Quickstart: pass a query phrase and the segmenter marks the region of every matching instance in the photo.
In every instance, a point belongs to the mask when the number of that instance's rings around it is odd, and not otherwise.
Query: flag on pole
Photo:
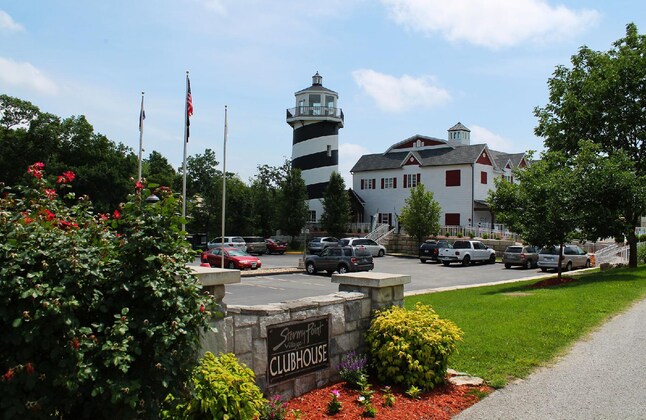
[[[190,80],[187,74],[187,83],[186,106],[186,142],[188,142],[189,135],[190,119],[190,118],[193,114],[193,107],[191,91],[190,84]]]
[[[144,107],[144,102],[143,93],[142,95],[141,108],[140,112],[139,121],[139,131],[141,132],[143,128],[143,121],[144,121],[146,117]]]

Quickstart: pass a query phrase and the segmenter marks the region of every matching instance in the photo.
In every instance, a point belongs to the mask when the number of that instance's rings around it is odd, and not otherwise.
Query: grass
[[[566,351],[576,342],[612,316],[623,311],[636,301],[646,297],[646,266],[642,265],[635,269],[620,269],[575,275],[576,281],[551,287],[531,288],[537,280],[501,285],[434,293],[405,298],[405,306],[411,310],[418,301],[432,306],[439,315],[456,323],[463,330],[463,341],[459,343],[457,353],[451,356],[450,367],[483,378],[493,387],[501,387],[514,378],[524,378],[537,367],[547,364]]]

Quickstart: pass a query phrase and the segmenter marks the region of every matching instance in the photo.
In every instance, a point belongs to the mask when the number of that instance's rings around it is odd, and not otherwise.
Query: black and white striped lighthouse
[[[321,199],[328,184],[332,172],[338,172],[338,130],[343,127],[343,112],[338,106],[338,93],[322,86],[322,78],[318,72],[312,78],[312,85],[295,93],[296,107],[287,110],[287,122],[293,129],[292,166],[301,169],[303,178],[307,187],[310,213],[309,221],[314,222],[319,220],[323,210]]]

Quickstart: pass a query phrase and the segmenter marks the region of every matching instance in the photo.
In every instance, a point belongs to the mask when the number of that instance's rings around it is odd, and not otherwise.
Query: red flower
[[[63,175],[67,180],[68,182],[72,182],[75,178],[75,173],[72,171],[67,171],[63,173]]]
[[[138,180],[135,184],[135,188],[136,190],[140,190],[144,189],[144,185],[139,181]]]
[[[200,307],[200,312],[204,312],[205,310],[205,306],[202,304]]]
[[[119,211],[116,208],[113,213],[113,217],[116,219],[119,219],[121,215]]]
[[[28,173],[34,176],[35,178],[40,179],[43,177],[42,169],[44,168],[44,164],[41,162],[37,162],[28,167]]]
[[[99,216],[99,220],[104,221],[109,219],[109,215],[104,213],[100,213]]]
[[[52,220],[56,217],[54,213],[46,209],[44,211],[46,218],[47,221],[51,221]]]
[[[6,373],[2,376],[2,380],[6,381],[10,381],[12,380],[14,376],[14,372],[13,368],[9,368]]]
[[[80,347],[80,343],[77,337],[74,337],[72,340],[72,347],[76,350],[78,350]]]
[[[62,220],[59,223],[59,227],[62,229],[67,229],[71,227],[73,227],[78,228],[78,224],[75,222],[70,222]]]
[[[28,373],[26,374],[32,375],[35,371],[35,370],[31,362],[28,362],[25,366],[25,371]]]
[[[47,198],[51,200],[55,198],[56,196],[56,191],[53,189],[45,189],[45,194],[47,197]]]

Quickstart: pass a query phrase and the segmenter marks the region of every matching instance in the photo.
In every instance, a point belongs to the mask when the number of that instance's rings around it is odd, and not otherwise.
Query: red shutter
[[[397,177],[393,178],[393,188],[397,188],[397,181],[396,183],[397,178],[395,178]]]
[[[418,186],[420,184],[421,176],[421,175],[419,172],[418,174],[416,174],[417,182]]]
[[[381,178],[381,189],[384,189],[384,178]]]
[[[403,188],[407,188],[407,180],[406,175],[403,175]]]
[[[376,189],[376,179],[372,179],[372,188],[375,189]]]
[[[364,179],[361,179],[360,188],[362,191],[364,188]]]
[[[483,171],[481,171],[481,184],[487,184],[487,172]]]

